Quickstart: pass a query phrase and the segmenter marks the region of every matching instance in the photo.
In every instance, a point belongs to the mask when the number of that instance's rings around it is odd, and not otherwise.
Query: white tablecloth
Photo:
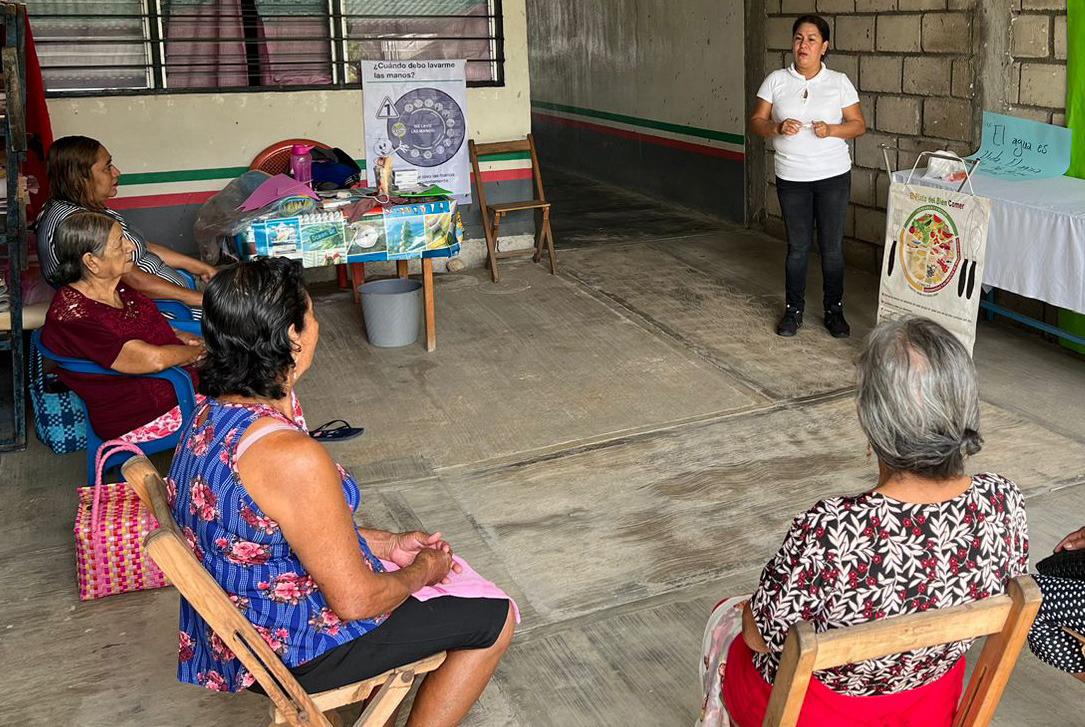
[[[1039,180],[1009,181],[977,174],[971,178],[975,193],[992,201],[983,284],[1044,301],[1059,307],[1085,313],[1085,180],[1064,176]],[[913,184],[952,189],[960,185],[921,177],[925,170],[918,169],[912,179]],[[908,170],[893,173],[894,182],[907,181]],[[962,192],[971,191],[966,184]]]

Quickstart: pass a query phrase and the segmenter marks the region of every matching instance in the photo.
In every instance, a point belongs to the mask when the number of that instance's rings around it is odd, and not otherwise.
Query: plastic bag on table
[[[927,170],[923,177],[927,178],[934,178],[949,182],[955,183],[964,181],[967,176],[965,161],[951,151],[942,150],[935,153],[944,157],[942,158],[931,156],[927,162]],[[956,157],[948,160],[947,156]]]
[[[249,170],[231,182],[222,190],[202,205],[198,213],[194,229],[196,241],[201,259],[212,265],[218,264],[225,258],[236,259],[236,252],[231,238],[245,229],[248,224],[263,211],[243,212],[237,208],[271,175],[257,170]]]

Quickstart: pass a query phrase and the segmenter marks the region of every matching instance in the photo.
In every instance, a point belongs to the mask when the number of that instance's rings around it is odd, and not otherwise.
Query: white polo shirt
[[[822,64],[821,71],[811,79],[807,79],[792,66],[769,73],[757,93],[758,97],[772,104],[772,118],[777,124],[789,118],[808,124],[815,121],[838,125],[843,119],[842,109],[860,102],[857,91],[844,73],[833,71]],[[809,124],[793,136],[779,135],[773,137],[776,175],[784,180],[805,182],[835,177],[851,170],[851,161],[848,143],[843,139],[833,137],[817,138]]]

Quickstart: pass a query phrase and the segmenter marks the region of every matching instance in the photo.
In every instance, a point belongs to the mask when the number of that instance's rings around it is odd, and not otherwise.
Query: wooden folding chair
[[[986,636],[985,644],[957,710],[953,727],[982,727],[990,723],[1042,599],[1039,588],[1031,576],[1019,576],[1009,581],[1006,594],[958,606],[921,613],[898,616],[816,634],[810,622],[800,622],[791,628],[786,640],[762,727],[793,727],[796,723],[813,672],[920,648]]]
[[[1075,639],[1081,644],[1081,649],[1084,656],[1085,654],[1085,635],[1082,634],[1064,625],[1061,627],[1063,631]],[[1085,682],[1085,672],[1072,675],[1078,680]]]
[[[152,464],[144,457],[134,457],[123,466],[124,477],[154,514],[160,526],[145,539],[145,549],[169,580],[207,622],[255,678],[271,700],[271,726],[288,725],[295,727],[338,727],[342,722],[333,710],[371,698],[353,727],[382,727],[408,694],[416,677],[437,669],[446,658],[444,652],[386,672],[376,677],[315,694],[308,694],[250,623],[231,602],[224,591],[194,556],[183,538],[167,504],[165,484]]]
[[[551,275],[556,272],[556,258],[550,222],[550,203],[546,201],[533,135],[529,133],[524,140],[476,144],[474,140],[469,140],[469,151],[477,200],[480,210],[487,247],[489,265],[493,282],[497,282],[499,278],[497,260],[531,254],[535,263],[542,259],[544,241],[548,252]],[[536,199],[488,205],[479,165],[479,158],[499,154],[530,151]],[[541,210],[541,223],[537,226],[534,250],[499,251],[499,228],[503,216],[512,212]]]

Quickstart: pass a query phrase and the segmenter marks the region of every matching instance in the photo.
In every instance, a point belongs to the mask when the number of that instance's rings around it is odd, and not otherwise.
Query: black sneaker
[[[794,336],[802,325],[803,315],[803,311],[790,307],[788,307],[776,327],[776,334],[780,336],[787,337]]]
[[[848,338],[850,335],[850,327],[845,318],[842,311],[842,307],[838,306],[834,306],[825,311],[824,324],[829,333],[835,338]]]

